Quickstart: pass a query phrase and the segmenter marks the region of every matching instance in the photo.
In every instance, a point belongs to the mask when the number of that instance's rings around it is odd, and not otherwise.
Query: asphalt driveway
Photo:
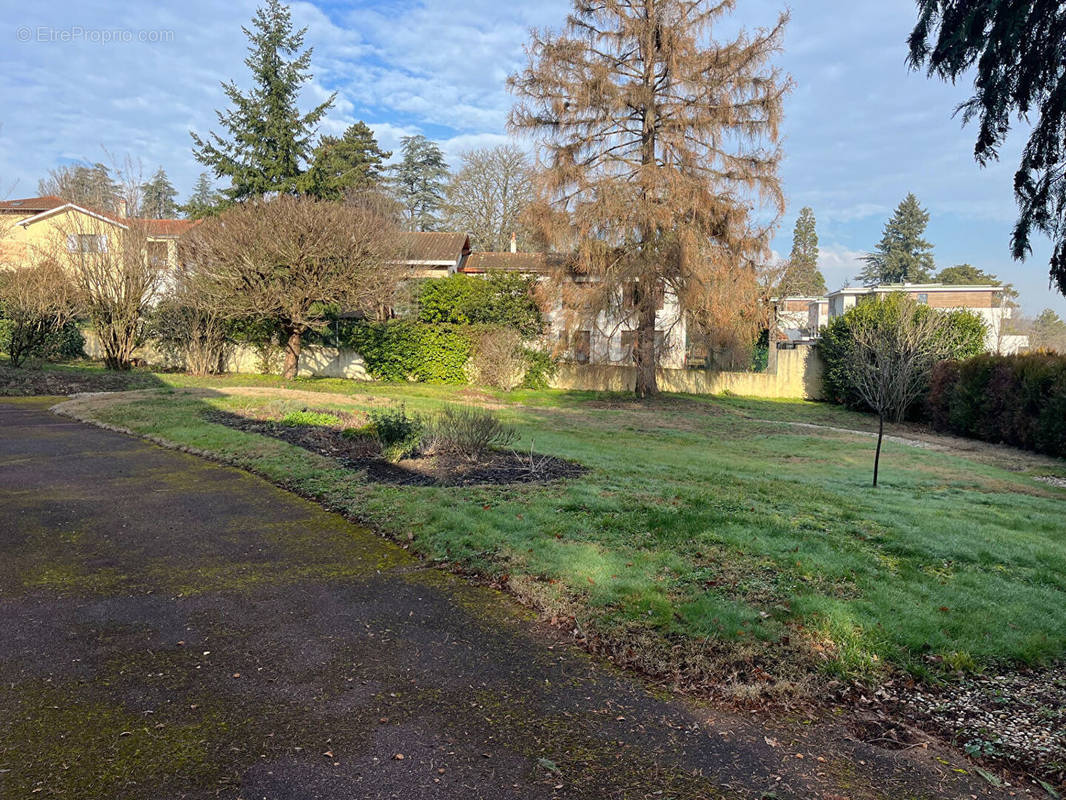
[[[845,726],[798,715],[758,716],[722,713],[664,697],[566,642],[566,633],[538,624],[506,596],[426,566],[394,544],[246,473],[49,414],[44,400],[0,401],[0,798],[317,798],[482,798],[949,797],[992,796],[993,790],[947,753],[886,751],[848,736]]]

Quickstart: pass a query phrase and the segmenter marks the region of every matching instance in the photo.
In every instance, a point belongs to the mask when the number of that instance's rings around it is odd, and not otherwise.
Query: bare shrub
[[[522,336],[516,331],[507,327],[484,331],[478,338],[472,358],[472,367],[476,374],[476,382],[507,391],[514,389],[523,381],[526,365],[522,350]]]
[[[471,407],[445,406],[433,419],[427,428],[423,441],[424,449],[429,453],[458,455],[475,462],[482,460],[489,451],[511,445],[518,437],[515,429],[502,423],[495,414],[485,409]]]
[[[13,367],[19,367],[28,357],[45,356],[50,343],[75,316],[76,302],[73,284],[60,266],[53,260],[46,260],[13,269],[0,269],[0,310],[4,323],[4,345]]]

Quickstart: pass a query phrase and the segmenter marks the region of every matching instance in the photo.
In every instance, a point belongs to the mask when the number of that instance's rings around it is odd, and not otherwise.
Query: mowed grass
[[[869,487],[874,441],[871,437],[781,424],[794,421],[869,431],[870,418],[822,404],[721,398],[666,397],[643,405],[619,396],[549,391],[506,394],[470,389],[239,376],[220,380],[159,376],[176,387],[283,387],[316,392],[314,410],[362,410],[386,402],[404,402],[412,411],[430,411],[445,402],[488,404],[522,434],[516,448],[572,459],[591,468],[583,477],[556,484],[466,488],[400,487],[373,483],[330,460],[280,441],[210,423],[207,410],[247,411],[257,405],[287,403],[296,411],[308,400],[167,389],[82,402],[79,414],[210,452],[313,497],[407,544],[428,558],[501,578],[546,609],[563,608],[577,617],[577,627],[623,645],[660,648],[660,661],[681,650],[744,653],[756,672],[794,676],[804,671],[869,680],[897,670],[931,678],[1011,664],[1039,664],[1062,659],[1066,647],[1066,493],[1030,476],[942,452],[886,443],[880,489]]]

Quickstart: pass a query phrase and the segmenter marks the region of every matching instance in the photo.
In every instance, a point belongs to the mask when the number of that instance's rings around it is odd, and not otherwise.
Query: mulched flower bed
[[[1066,786],[1066,664],[1049,669],[973,676],[946,687],[887,687],[884,700],[900,715],[955,742],[974,758],[1024,771],[1056,786]]]
[[[250,418],[226,412],[215,411],[205,415],[209,421],[247,432],[273,437],[334,459],[352,470],[365,471],[368,480],[379,483],[414,486],[456,486],[543,483],[580,476],[588,471],[586,467],[571,461],[538,454],[498,451],[488,452],[476,463],[462,457],[444,454],[405,459],[393,464],[382,458],[376,441],[368,436],[350,436],[335,427],[283,424],[275,420]]]

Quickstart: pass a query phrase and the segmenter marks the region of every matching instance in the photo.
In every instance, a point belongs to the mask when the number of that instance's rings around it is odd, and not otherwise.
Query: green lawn
[[[1062,658],[1066,645],[1066,491],[1032,480],[1059,468],[1035,465],[1028,475],[946,453],[887,443],[879,490],[869,487],[873,438],[783,425],[787,421],[871,430],[870,418],[818,403],[669,397],[644,405],[616,396],[548,391],[506,394],[421,385],[364,384],[337,380],[283,381],[251,376],[217,379],[157,376],[165,387],[135,398],[119,396],[83,402],[79,414],[212,453],[322,501],[406,543],[425,556],[506,580],[514,591],[556,616],[575,615],[577,627],[619,660],[688,681],[791,686],[812,674],[874,679],[896,669],[927,677],[1009,663],[1037,664]],[[230,387],[244,384],[319,392],[315,398],[289,400],[293,409],[363,409],[390,399],[424,412],[447,402],[489,402],[522,433],[518,447],[577,460],[591,469],[585,476],[555,485],[482,488],[398,487],[369,483],[332,461],[286,443],[210,423],[203,416],[211,408],[240,412],[277,399],[185,391],[182,387]]]

